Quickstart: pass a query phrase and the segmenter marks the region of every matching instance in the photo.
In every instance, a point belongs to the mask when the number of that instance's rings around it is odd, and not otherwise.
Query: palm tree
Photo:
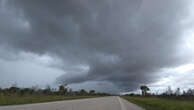
[[[144,96],[148,93],[146,92],[150,90],[146,85],[142,85],[140,88],[142,92],[142,96],[143,94]]]

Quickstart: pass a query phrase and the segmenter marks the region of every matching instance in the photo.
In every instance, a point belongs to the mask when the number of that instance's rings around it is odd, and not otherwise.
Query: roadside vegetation
[[[132,94],[127,94],[124,96],[121,97],[133,103],[138,105],[147,110],[194,110],[194,91],[193,89],[189,89],[186,91],[181,91],[180,88],[177,88],[174,92],[169,86],[167,89],[164,93],[159,94],[153,93],[149,93],[147,92],[151,90],[147,86],[143,85],[145,86],[141,86],[140,88],[142,92],[142,95],[138,94],[130,93]]]
[[[96,93],[95,90],[90,90],[89,92],[83,89],[82,89],[78,91],[74,91],[66,86],[67,85],[61,85],[57,88],[50,88],[48,85],[45,89],[41,89],[37,87],[27,88],[19,88],[15,86],[13,86],[9,88],[0,89],[0,105],[8,105],[25,104],[33,103],[48,102],[54,101],[69,100],[78,99],[89,98],[100,97],[104,96],[108,96],[110,94],[102,93]]]
[[[86,98],[90,98],[101,97],[99,96],[48,96],[38,95],[40,96],[36,95],[29,95],[27,96],[5,96],[0,98],[0,105],[11,105],[22,104],[37,103],[46,102],[57,101],[68,100],[81,99]]]
[[[153,97],[141,97],[127,96],[123,96],[123,98],[133,103],[138,105],[147,110],[194,110],[194,101],[188,100],[182,100],[172,99],[168,99]]]

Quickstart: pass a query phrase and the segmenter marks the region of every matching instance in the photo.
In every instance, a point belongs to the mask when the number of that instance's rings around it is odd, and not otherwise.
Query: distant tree
[[[90,95],[94,95],[95,94],[95,90],[90,90],[89,93]]]
[[[25,88],[23,89],[25,94],[30,94],[30,95],[34,93],[34,90],[30,88]]]
[[[181,95],[180,90],[180,88],[177,88],[175,92],[176,97],[177,96]]]
[[[173,95],[173,89],[172,91],[171,86],[168,86],[168,88],[166,92],[166,95]]]
[[[47,86],[43,91],[44,94],[48,95],[52,94],[51,88],[48,84]]]
[[[183,90],[183,96],[186,96],[187,95],[185,90]]]
[[[86,91],[83,89],[80,90],[80,95],[84,95],[83,96],[88,94],[87,91]]]
[[[131,93],[127,95],[131,96],[134,96],[136,94],[133,93]]]
[[[65,89],[66,88],[62,85],[59,86],[59,91],[64,91]]]
[[[64,85],[60,85],[59,88],[59,94],[62,95],[66,95],[68,91],[67,88],[66,89]]]
[[[10,87],[8,90],[9,93],[18,93],[20,90],[20,88],[16,87]]]
[[[193,91],[191,90],[193,89],[188,89],[187,91],[187,95],[190,95],[188,96],[194,95]]]
[[[23,96],[25,94],[25,90],[23,89],[21,89],[19,95]]]
[[[148,93],[146,92],[150,90],[146,85],[142,85],[141,87],[140,85],[141,92],[142,90],[142,95],[144,95],[144,96]]]

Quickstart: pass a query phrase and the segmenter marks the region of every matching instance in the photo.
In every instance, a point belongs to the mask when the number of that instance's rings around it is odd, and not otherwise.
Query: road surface
[[[47,103],[31,104],[22,105],[12,106],[2,106],[1,105],[0,110],[143,110],[143,109],[123,99],[119,97],[102,97],[104,98],[99,98],[85,99],[77,100],[65,101],[51,102]]]

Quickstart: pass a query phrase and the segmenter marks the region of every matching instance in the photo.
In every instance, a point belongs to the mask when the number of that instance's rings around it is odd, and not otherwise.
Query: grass
[[[136,97],[125,96],[121,97],[133,103],[138,105],[147,110],[194,110],[194,101],[181,100],[169,99],[156,98],[146,97]]]
[[[50,96],[32,95],[30,96],[1,96],[0,99],[0,104],[1,106],[10,105],[26,104],[35,103],[49,102],[54,101],[70,100],[79,99],[88,98],[92,98],[99,97],[101,96]]]

